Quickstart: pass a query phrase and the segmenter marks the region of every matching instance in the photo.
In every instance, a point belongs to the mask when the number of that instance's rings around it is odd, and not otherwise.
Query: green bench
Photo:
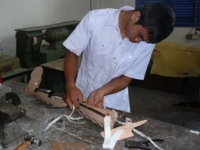
[[[19,77],[23,75],[25,76],[24,81],[26,83],[28,82],[28,78],[31,71],[30,69],[26,68],[22,68],[20,65],[20,63],[18,57],[15,56],[3,55],[2,56],[0,59],[0,74],[3,82],[4,81],[11,79],[15,79],[13,78]]]
[[[12,70],[12,72],[4,73],[2,75],[2,81],[10,80],[11,79],[24,75],[25,76],[24,81],[26,83],[28,83],[29,76],[31,72],[31,70],[26,68],[20,68],[22,67]]]

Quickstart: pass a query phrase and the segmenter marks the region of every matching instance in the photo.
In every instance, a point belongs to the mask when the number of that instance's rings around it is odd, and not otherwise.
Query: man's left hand
[[[87,104],[88,104],[94,107],[101,108],[103,107],[104,95],[101,91],[102,90],[99,89],[95,90],[91,93],[87,99]]]

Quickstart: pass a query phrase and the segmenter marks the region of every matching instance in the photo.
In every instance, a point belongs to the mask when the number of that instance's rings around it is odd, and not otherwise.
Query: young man
[[[171,8],[167,5],[161,2],[155,2],[140,6],[134,10],[132,7],[126,6],[119,9],[103,9],[90,11],[83,19],[63,44],[69,50],[66,55],[65,64],[66,93],[66,102],[71,110],[73,104],[76,108],[80,107],[78,103],[83,101],[83,98],[86,98],[89,105],[100,108],[104,106],[128,112],[130,112],[128,86],[131,82],[132,78],[142,80],[144,79],[145,73],[155,44],[166,38],[174,29],[175,16]],[[77,71],[78,61],[78,57],[82,52],[83,54],[81,65],[79,69],[77,78],[75,84],[75,79]]]

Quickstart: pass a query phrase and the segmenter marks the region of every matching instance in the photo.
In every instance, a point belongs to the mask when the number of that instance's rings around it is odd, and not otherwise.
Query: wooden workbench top
[[[26,85],[23,83],[9,80],[9,81],[3,83],[12,88],[13,92],[15,92],[20,98],[22,102],[19,106],[26,109],[26,115],[16,120],[22,129],[27,132],[31,135],[35,135],[38,138],[42,140],[43,144],[39,147],[32,145],[26,149],[33,150],[50,150],[51,143],[53,140],[57,140],[61,142],[86,142],[88,145],[88,149],[102,149],[103,139],[100,134],[101,131],[103,131],[103,128],[91,122],[84,118],[85,124],[74,124],[66,121],[66,128],[62,131],[57,130],[54,128],[50,128],[46,133],[42,133],[40,125],[45,109],[50,109],[51,107],[37,98],[25,95],[24,90]],[[151,119],[141,116],[136,116],[138,115],[124,113],[123,115],[133,119],[134,122],[146,119],[149,121],[136,129],[140,131],[146,135],[152,138],[157,138],[164,139],[164,142],[157,145],[166,150],[200,150],[200,135],[196,135],[191,133],[188,129],[167,123],[162,122]],[[125,146],[125,142],[123,139],[122,141],[118,141],[115,147],[116,150],[121,150],[125,149],[124,144]],[[130,139],[135,140],[142,140],[142,138],[136,134]],[[11,146],[4,150],[10,150],[16,147],[19,143]],[[72,112],[66,108],[67,113],[68,115]],[[77,113],[75,113],[74,116],[81,116]],[[152,147],[152,150],[157,149]],[[117,123],[114,125],[117,126]],[[119,112],[120,114],[123,112]]]
[[[64,64],[65,58],[63,58],[53,61],[42,64],[40,65],[46,69],[50,69],[64,72]],[[80,66],[82,58],[82,53],[78,58],[78,69]]]

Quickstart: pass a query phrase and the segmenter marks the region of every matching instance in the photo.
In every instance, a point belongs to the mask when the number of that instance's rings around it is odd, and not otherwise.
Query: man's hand
[[[73,108],[73,104],[78,110],[79,108],[79,102],[82,102],[83,100],[83,94],[80,90],[80,89],[75,86],[72,87],[67,89],[66,98],[65,102],[68,104],[69,109],[72,109]]]
[[[92,106],[99,108],[102,108],[103,106],[104,100],[104,96],[111,94],[117,93],[118,92],[125,88],[131,83],[132,79],[123,75],[121,76],[116,78],[110,81],[106,84],[102,86],[102,87],[98,89],[93,91],[89,96],[87,100],[87,104],[91,105]]]
[[[88,104],[95,107],[100,108],[104,107],[103,106],[104,99],[104,95],[100,89],[96,89],[98,90],[94,90],[89,96],[87,100],[87,104]]]
[[[66,98],[65,102],[67,103],[69,108],[71,109],[73,108],[73,104],[76,108],[79,108],[78,99],[81,103],[83,99],[83,95],[81,91],[76,87],[75,82],[75,78],[77,73],[78,61],[78,56],[74,53],[70,51],[67,51],[65,59],[64,70],[65,74],[66,90]]]

